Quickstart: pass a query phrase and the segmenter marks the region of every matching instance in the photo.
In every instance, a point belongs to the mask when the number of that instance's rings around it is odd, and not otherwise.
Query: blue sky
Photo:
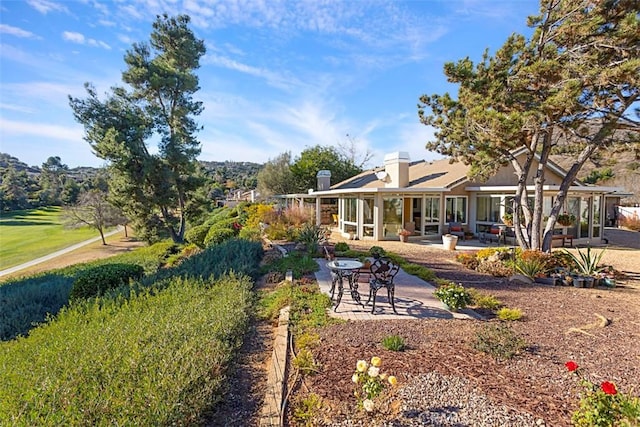
[[[190,14],[195,35],[205,41],[207,52],[198,71],[201,89],[196,95],[206,108],[197,120],[205,128],[197,135],[203,146],[199,160],[265,162],[288,150],[294,157],[306,148],[319,144],[327,146],[354,141],[360,152],[370,151],[374,156],[368,166],[380,165],[386,152],[408,151],[412,160],[439,158],[423,148],[433,131],[419,122],[416,105],[421,94],[456,92],[443,75],[443,64],[469,56],[476,62],[487,48],[493,53],[512,32],[530,34],[525,18],[538,12],[538,2],[530,0],[371,1],[189,0],[74,0],[3,0],[0,4],[0,151],[12,155],[32,166],[40,166],[49,156],[58,156],[70,167],[103,165],[83,139],[83,127],[75,122],[66,96],[85,97],[83,82],[93,82],[102,98],[111,86],[120,85],[124,54],[134,42],[147,42],[156,14]]]

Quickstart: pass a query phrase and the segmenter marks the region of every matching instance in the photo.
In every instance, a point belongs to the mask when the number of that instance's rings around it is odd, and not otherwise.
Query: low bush
[[[0,287],[0,302],[2,306],[0,313],[0,341],[5,341],[13,339],[21,335],[26,335],[32,328],[46,320],[47,316],[57,314],[61,308],[67,304],[73,283],[73,278],[59,274],[48,274],[9,282]]]
[[[637,215],[633,217],[625,217],[621,219],[620,224],[622,226],[634,231],[640,231],[640,219]]]
[[[4,301],[0,314],[0,341],[6,341],[21,335],[26,335],[31,329],[45,321],[48,316],[55,316],[63,306],[69,302],[69,297],[75,278],[84,271],[98,266],[116,263],[135,264],[143,267],[145,274],[154,275],[170,255],[177,247],[171,242],[167,241],[144,247],[108,258],[87,263],[73,265],[65,268],[29,277],[5,282],[0,287],[0,301]]]
[[[185,232],[185,240],[190,243],[195,244],[202,248],[206,246],[204,242],[211,227],[207,224],[203,224],[191,228]]]
[[[400,264],[406,273],[416,276],[426,281],[433,281],[436,276],[433,270],[421,265],[405,262]]]
[[[479,308],[490,310],[496,310],[500,308],[503,304],[494,296],[489,294],[480,293],[474,289],[469,289],[471,296],[472,301],[471,304]]]
[[[476,350],[490,355],[497,359],[507,360],[512,358],[517,354],[526,348],[526,344],[524,340],[514,332],[512,328],[507,324],[501,323],[489,323],[482,326],[476,331],[476,335],[472,347]]]
[[[511,308],[503,307],[496,312],[497,316],[500,320],[507,321],[513,321],[522,320],[523,314],[521,310],[517,308]]]
[[[302,254],[297,252],[292,252],[289,256],[276,259],[272,262],[263,266],[263,272],[266,273],[275,271],[284,274],[291,269],[294,279],[299,279],[305,275],[316,271],[320,268],[314,258],[306,254]]]
[[[197,255],[184,260],[179,266],[174,269],[162,272],[156,277],[151,277],[143,279],[145,284],[152,284],[159,277],[163,277],[176,275],[184,277],[197,277],[208,278],[212,276],[216,278],[224,275],[230,272],[243,275],[247,275],[256,280],[260,272],[259,263],[263,255],[263,251],[261,243],[236,238],[228,240],[223,243],[211,246]]]
[[[302,375],[312,375],[317,372],[317,366],[312,353],[308,348],[304,348],[299,350],[295,356],[292,361],[293,366],[297,368]]]
[[[74,302],[83,299],[91,298],[103,295],[108,291],[129,284],[130,280],[138,280],[143,277],[144,271],[141,266],[134,264],[114,263],[93,267],[86,270],[79,274],[74,281],[69,297],[70,301]]]
[[[102,300],[98,303],[87,303],[63,310],[55,321],[32,331],[30,337],[0,344],[0,364],[3,368],[3,379],[0,383],[0,425],[193,425],[211,404],[221,399],[226,368],[238,349],[247,326],[251,299],[251,281],[247,278],[228,276],[214,283],[193,279],[172,279],[163,283],[164,289],[151,288],[125,300]]]
[[[435,296],[452,310],[456,310],[465,308],[469,304],[471,303],[471,296],[461,284],[449,283],[437,288],[434,293]]]
[[[405,347],[406,347],[404,339],[398,335],[391,335],[383,338],[382,342],[382,346],[386,349],[392,351],[404,351]]]
[[[236,235],[236,231],[231,226],[227,227],[221,227],[214,224],[209,230],[204,240],[205,247],[220,244],[226,241],[232,239]]]
[[[474,270],[477,268],[479,262],[477,258],[475,253],[467,253],[461,252],[463,253],[459,253],[456,257],[456,260],[462,264],[464,266],[469,269]]]
[[[313,421],[321,412],[323,410],[324,404],[322,398],[318,395],[314,393],[311,393],[307,395],[296,399],[293,403],[293,418],[301,425],[310,426],[315,425]]]
[[[369,251],[368,251],[371,256],[375,258],[380,256],[384,256],[387,254],[386,253],[385,249],[379,246],[373,246],[369,248]]]
[[[345,252],[349,250],[350,249],[347,243],[345,242],[339,242],[335,244],[334,248],[335,252]]]
[[[495,277],[505,277],[513,275],[513,269],[501,261],[497,260],[491,261],[493,260],[481,260],[477,268],[477,271],[489,274]]]
[[[248,227],[244,226],[240,231],[238,235],[238,237],[239,237],[246,240],[255,241],[257,242],[261,241],[262,235],[262,231],[258,228]]]

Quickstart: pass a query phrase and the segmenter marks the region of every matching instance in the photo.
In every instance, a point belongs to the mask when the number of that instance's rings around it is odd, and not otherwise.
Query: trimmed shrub
[[[209,230],[204,240],[205,247],[207,246],[220,244],[232,238],[236,235],[236,231],[230,227],[225,227],[221,228],[214,224]]]
[[[135,264],[128,264],[118,263],[104,265],[91,268],[79,274],[73,284],[70,294],[70,300],[75,301],[104,295],[108,291],[129,284],[130,280],[138,280],[143,277],[144,272],[143,268]]]
[[[204,224],[192,228],[186,231],[185,236],[186,241],[197,245],[203,248],[206,246],[204,242],[211,227],[208,225]]]
[[[379,246],[371,246],[368,251],[371,256],[375,258],[378,257],[387,255],[385,249]]]

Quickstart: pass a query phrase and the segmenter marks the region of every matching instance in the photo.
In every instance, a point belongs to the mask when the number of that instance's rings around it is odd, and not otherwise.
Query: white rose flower
[[[374,402],[370,399],[365,399],[363,402],[363,406],[366,411],[368,412],[372,412],[374,409]]]
[[[356,373],[354,373],[352,377],[352,381],[355,383],[358,383],[359,379],[359,375]]]
[[[374,366],[370,366],[368,370],[368,375],[371,377],[377,377],[379,373],[380,369],[379,368]]]

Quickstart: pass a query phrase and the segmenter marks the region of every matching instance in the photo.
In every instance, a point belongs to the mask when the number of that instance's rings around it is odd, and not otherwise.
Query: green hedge
[[[124,285],[128,285],[131,280],[137,280],[141,279],[144,273],[143,267],[136,264],[115,263],[92,267],[80,273],[75,280],[69,296],[70,301],[75,301],[104,295],[108,291]]]
[[[29,337],[0,344],[0,365],[2,373],[0,384],[0,425],[29,425],[48,426],[71,425],[195,425],[207,408],[220,399],[226,367],[239,347],[248,322],[248,314],[251,302],[251,281],[246,277],[228,276],[213,284],[201,280],[175,278],[166,282],[166,289],[155,291],[153,287],[127,300],[102,300],[98,303],[86,303],[62,310],[55,321],[33,331]]]
[[[204,225],[199,225],[187,230],[185,234],[185,238],[188,242],[193,243],[203,248],[205,247],[204,241],[211,227],[206,224],[202,224]]]
[[[220,244],[232,238],[236,235],[236,231],[229,227],[220,227],[214,224],[209,230],[204,240],[204,245],[207,246]]]

